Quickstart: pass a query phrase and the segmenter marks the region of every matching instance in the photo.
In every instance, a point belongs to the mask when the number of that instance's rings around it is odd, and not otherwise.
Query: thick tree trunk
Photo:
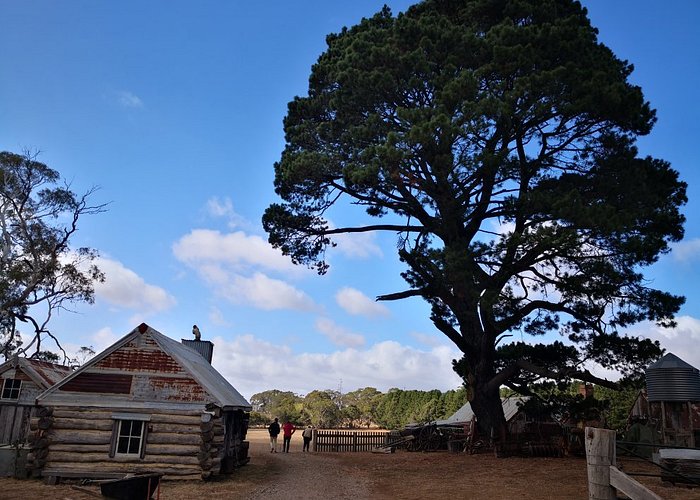
[[[483,438],[504,441],[507,436],[507,428],[500,396],[499,385],[492,383],[495,376],[495,349],[493,339],[495,335],[488,335],[484,330],[482,321],[476,317],[462,324],[468,324],[473,330],[470,337],[472,342],[465,356],[467,374],[465,378],[470,388],[470,403],[476,417],[479,433]]]
[[[489,389],[487,384],[477,378],[475,382],[473,397],[471,401],[471,406],[475,414],[480,435],[486,438],[492,438],[502,441],[506,439],[507,435],[507,428],[502,405],[498,388],[493,389]]]

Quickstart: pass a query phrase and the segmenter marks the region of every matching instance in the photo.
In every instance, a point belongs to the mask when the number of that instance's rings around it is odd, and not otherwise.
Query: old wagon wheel
[[[473,442],[472,443],[470,439],[466,446],[469,453],[473,455],[474,454],[478,453],[479,450],[484,447],[485,443],[481,440],[477,440]]]
[[[424,451],[435,451],[440,449],[442,440],[442,435],[440,431],[437,427],[431,428],[426,440]]]

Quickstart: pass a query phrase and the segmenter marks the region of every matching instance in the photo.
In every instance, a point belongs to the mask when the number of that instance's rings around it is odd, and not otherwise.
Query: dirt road
[[[286,453],[268,454],[255,457],[260,461],[264,461],[270,468],[275,470],[272,480],[254,489],[247,498],[251,500],[273,499],[271,500],[296,499],[323,500],[331,498],[344,499],[372,498],[368,482],[364,475],[357,474],[352,467],[345,464],[334,455],[296,452]]]
[[[429,453],[399,452],[392,454],[352,453],[301,453],[301,437],[294,436],[291,453],[269,453],[267,433],[263,430],[253,430],[249,433],[251,462],[229,477],[214,481],[162,482],[160,496],[161,500],[199,500],[217,498],[254,500],[321,499],[385,500],[394,499],[416,500],[452,498],[467,498],[475,500],[570,500],[588,499],[585,458],[495,458],[492,453],[474,455],[443,452]],[[75,483],[48,486],[37,480],[0,479],[0,499],[51,498],[57,500],[89,500],[100,494],[95,486],[90,493],[74,490]],[[663,485],[658,478],[640,477],[639,479],[663,498],[670,500],[700,500],[700,488],[694,490]],[[639,469],[643,464],[625,464],[625,470],[631,472]]]

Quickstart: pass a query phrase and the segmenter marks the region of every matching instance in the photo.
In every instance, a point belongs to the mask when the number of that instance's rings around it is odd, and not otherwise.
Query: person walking
[[[303,452],[308,452],[309,450],[309,446],[312,439],[313,433],[313,429],[311,425],[307,425],[309,426],[303,430],[302,434],[303,442]]]
[[[277,418],[275,418],[273,422],[268,426],[268,430],[270,437],[270,448],[271,446],[270,453],[277,453],[277,437],[280,432],[280,426]]]
[[[289,450],[291,438],[294,433],[296,429],[294,425],[290,421],[286,421],[282,427],[283,433],[283,452],[289,453]]]

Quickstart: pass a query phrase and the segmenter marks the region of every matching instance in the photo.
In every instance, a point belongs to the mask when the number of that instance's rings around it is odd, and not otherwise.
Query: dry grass
[[[265,431],[253,430],[249,433],[252,461],[229,478],[208,482],[163,482],[160,497],[166,500],[186,500],[203,498],[254,499],[407,499],[459,498],[482,499],[587,499],[586,466],[584,458],[496,458],[491,454],[418,453],[370,454],[301,453],[301,438],[295,435],[290,454],[270,454]],[[98,493],[97,487],[88,487],[91,494],[73,489],[76,483],[48,486],[39,481],[27,480],[0,479],[0,498],[50,498],[54,500],[88,500]],[[700,500],[700,488],[692,489],[664,486],[658,478],[638,477],[641,481],[663,498],[671,500]],[[656,472],[642,463],[622,462],[626,471]]]

